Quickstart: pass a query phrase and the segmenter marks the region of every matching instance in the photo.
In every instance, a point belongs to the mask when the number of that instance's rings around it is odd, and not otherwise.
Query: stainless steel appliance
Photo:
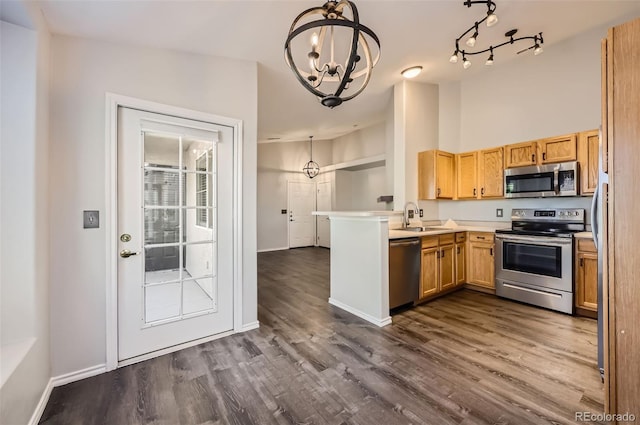
[[[602,129],[601,128],[599,134],[598,177],[598,181],[592,202],[591,213],[592,232],[594,241],[598,254],[597,267],[598,271],[597,288],[597,322],[598,344],[598,366],[602,378],[604,381],[604,358],[603,335],[603,270],[604,246],[604,239],[606,236],[604,233],[605,206],[604,196],[601,195],[601,190],[608,185],[608,174],[603,171]]]
[[[496,230],[496,295],[570,314],[573,314],[573,250],[574,242],[573,233],[585,230],[585,209],[512,209],[512,229]]]
[[[421,244],[420,238],[408,238],[402,239],[391,240],[389,244],[389,308],[392,309],[414,302],[418,297],[419,293]]]
[[[578,192],[579,182],[578,163],[575,161],[562,163],[545,165],[520,167],[508,169],[504,170],[504,176],[505,198],[513,198],[551,197],[566,196],[577,196]]]

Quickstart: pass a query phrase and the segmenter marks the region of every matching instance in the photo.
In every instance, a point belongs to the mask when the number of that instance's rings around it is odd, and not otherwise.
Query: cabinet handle
[[[485,189],[483,188],[481,188],[481,195],[484,195],[485,191]]]
[[[485,237],[483,236],[477,236],[477,239],[485,240]]]
[[[473,190],[473,196],[477,196],[477,190],[475,187]]]
[[[460,247],[457,247],[457,254],[460,254]]]
[[[445,256],[445,252],[443,249],[441,252],[441,258],[444,258]]]
[[[583,267],[584,265],[584,258],[580,258],[580,262],[579,263],[580,267]]]
[[[546,160],[546,152],[543,152],[542,155],[542,159],[545,160]]]
[[[534,163],[535,163],[535,154],[532,154],[532,157],[531,162]]]
[[[493,248],[490,248],[490,256],[493,256]]]
[[[441,192],[441,190],[439,187],[437,190],[437,196],[440,196]]]

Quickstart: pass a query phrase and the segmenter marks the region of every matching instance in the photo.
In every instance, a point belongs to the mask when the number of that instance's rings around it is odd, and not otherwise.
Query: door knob
[[[138,254],[138,252],[133,252],[127,249],[125,249],[120,252],[120,256],[123,258],[127,258]]]

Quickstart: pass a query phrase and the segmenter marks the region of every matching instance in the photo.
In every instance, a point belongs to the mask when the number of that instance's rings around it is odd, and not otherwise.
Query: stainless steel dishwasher
[[[393,309],[411,303],[418,299],[419,289],[421,258],[421,245],[420,238],[408,238],[406,239],[398,239],[389,241],[389,308]]]

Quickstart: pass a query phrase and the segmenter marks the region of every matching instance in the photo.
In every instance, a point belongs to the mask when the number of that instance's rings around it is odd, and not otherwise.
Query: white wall
[[[385,154],[386,148],[386,123],[382,122],[359,130],[357,130],[333,140],[332,149],[332,164],[336,164],[379,155]]]
[[[244,124],[243,157],[243,210],[242,214],[243,256],[243,324],[257,321],[256,214],[257,63],[147,48],[135,47],[64,36],[53,36],[52,43],[51,119],[50,181],[51,185],[51,221],[56,224],[51,230],[51,303],[52,371],[54,376],[105,363],[105,274],[106,244],[104,228],[82,230],[82,209],[96,209],[101,211],[101,224],[105,221],[105,93],[109,92],[242,120]]]
[[[520,55],[504,61],[497,61],[492,68],[458,83],[441,84],[440,103],[440,134],[439,149],[458,153],[597,128],[600,123],[600,40],[606,36],[607,26],[590,31],[555,45],[547,47],[542,55]],[[464,201],[439,201],[439,219],[502,221],[508,222],[511,209],[537,207],[590,208],[590,197],[545,200],[535,199]],[[504,219],[496,218],[496,208],[503,208]]]
[[[302,172],[302,167],[309,161],[310,147],[309,140],[298,142],[259,143],[258,148],[258,172],[257,195],[258,214],[257,219],[257,246],[259,251],[288,248],[288,214],[281,214],[281,210],[288,210],[287,181],[310,181]],[[313,160],[320,165],[320,174],[312,181],[325,181],[329,176],[322,170],[332,162],[332,140],[313,140]]]
[[[29,25],[30,29],[3,21],[11,18],[3,9],[0,40],[1,70],[0,221],[1,243],[0,255],[1,339],[2,371],[0,397],[0,423],[9,424],[28,423],[50,378],[50,356],[48,259],[49,255],[48,182],[49,47],[50,37],[40,15],[34,15],[34,20],[28,23],[32,11],[26,6],[21,12],[20,25]],[[21,9],[20,3],[11,6]]]

